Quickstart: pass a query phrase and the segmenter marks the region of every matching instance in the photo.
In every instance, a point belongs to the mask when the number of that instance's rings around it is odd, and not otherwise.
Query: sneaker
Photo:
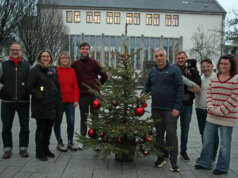
[[[200,161],[200,158],[197,158],[196,160],[196,164],[197,162],[199,165]],[[216,163],[214,159],[212,162],[212,166],[214,166]]]
[[[198,164],[196,166],[195,164],[195,169],[202,169],[209,170],[209,168],[206,168]]]
[[[2,156],[3,159],[9,159],[11,157],[12,153],[11,151],[5,151],[3,155]]]
[[[186,152],[181,152],[180,155],[184,161],[190,161],[190,159]]]
[[[67,148],[71,149],[72,151],[76,151],[80,148],[78,146],[73,143],[73,141],[69,141]]]
[[[62,140],[60,140],[57,145],[57,149],[62,152],[67,152],[67,147],[63,144]]]
[[[45,154],[41,153],[37,153],[39,154],[36,154],[36,158],[41,161],[48,161],[48,159]]]
[[[44,151],[45,156],[52,158],[56,157],[55,156],[50,150],[45,150],[47,151]]]
[[[163,158],[158,160],[157,160],[154,165],[156,167],[160,168],[164,166],[166,164],[166,160]]]
[[[24,158],[29,157],[29,152],[28,154],[27,150],[20,150],[19,155],[20,153],[20,156]]]
[[[179,166],[176,164],[171,164],[170,169],[170,171],[175,172],[179,172],[180,170]]]
[[[227,174],[227,172],[220,171],[216,169],[213,171],[214,176],[215,175],[218,175]]]

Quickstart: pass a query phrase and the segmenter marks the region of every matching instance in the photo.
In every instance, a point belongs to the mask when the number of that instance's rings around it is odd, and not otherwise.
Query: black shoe
[[[227,172],[220,171],[215,169],[213,172],[214,175],[218,175],[227,174]]]
[[[53,158],[56,156],[49,150],[46,150],[45,152],[44,150],[44,154],[48,157]]]
[[[9,159],[10,158],[12,154],[11,151],[5,151],[2,157],[4,159]]]
[[[28,154],[27,150],[20,150],[19,155],[20,153],[20,156],[24,158],[29,157],[29,152]]]
[[[166,160],[163,158],[161,158],[157,160],[154,164],[154,166],[159,168],[163,167],[166,163]]]
[[[179,166],[176,164],[171,164],[170,171],[175,172],[179,172],[180,170]]]
[[[202,167],[201,165],[197,164],[196,166],[195,164],[195,169],[202,169],[209,170],[209,168]]]
[[[37,154],[36,153],[36,158],[41,161],[48,161],[48,158],[46,157],[47,156],[41,153]]]
[[[180,155],[184,161],[190,161],[190,159],[186,152],[181,152]]]

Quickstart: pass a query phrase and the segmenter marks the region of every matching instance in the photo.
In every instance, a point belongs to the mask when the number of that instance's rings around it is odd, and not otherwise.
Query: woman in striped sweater
[[[194,165],[196,169],[210,169],[212,166],[212,159],[214,143],[214,137],[217,127],[220,131],[220,150],[217,164],[213,174],[218,175],[225,174],[228,172],[230,161],[230,153],[231,149],[232,133],[237,117],[238,89],[238,80],[236,60],[238,60],[232,55],[228,54],[220,57],[217,67],[218,71],[219,71],[216,77],[212,78],[208,88],[207,96],[207,100],[208,114],[203,136],[204,143],[200,157],[200,161],[198,165]]]

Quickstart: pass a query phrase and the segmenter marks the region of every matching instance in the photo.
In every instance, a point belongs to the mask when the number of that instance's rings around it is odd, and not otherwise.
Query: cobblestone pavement
[[[153,165],[155,158],[149,156],[135,160],[131,163],[124,163],[116,162],[113,155],[106,160],[95,159],[95,151],[91,150],[76,151],[60,152],[56,149],[56,141],[54,133],[52,133],[50,147],[56,157],[46,162],[39,161],[35,157],[35,145],[34,138],[36,126],[34,119],[30,119],[30,142],[28,150],[31,155],[27,158],[21,158],[18,152],[18,144],[19,140],[18,136],[19,130],[19,122],[16,114],[13,126],[13,139],[14,143],[13,154],[11,158],[7,160],[2,159],[3,150],[2,149],[3,146],[2,139],[0,139],[0,178],[22,177],[27,178],[27,177],[32,178],[44,177],[51,178],[56,177],[69,178],[73,177],[84,178],[117,178],[121,177],[126,178],[145,178],[168,177],[184,177],[188,178],[195,177],[221,177],[213,175],[212,172],[214,168],[210,170],[195,170],[194,166],[196,158],[199,156],[201,149],[201,139],[199,134],[195,112],[193,112],[193,116],[190,128],[188,146],[188,153],[191,159],[191,162],[185,162],[178,156],[178,161],[181,171],[178,173],[174,173],[169,171],[170,166],[169,162],[162,168],[154,168]],[[238,126],[236,126],[233,131],[233,135],[230,170],[228,174],[222,177],[238,177],[238,167],[237,169],[238,161]],[[75,131],[79,133],[80,119],[79,110],[77,107],[76,112],[76,116]],[[66,123],[64,118],[61,129],[64,142],[67,142],[66,131]],[[178,136],[180,136],[180,126],[178,121]],[[2,131],[2,123],[0,123],[0,131]],[[147,109],[149,112],[150,108]]]

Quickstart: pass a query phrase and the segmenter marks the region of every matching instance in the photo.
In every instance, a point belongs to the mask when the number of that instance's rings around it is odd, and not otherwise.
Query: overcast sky
[[[232,12],[233,8],[234,9],[238,11],[238,0],[217,0],[222,7],[227,11],[227,16],[229,17]]]

